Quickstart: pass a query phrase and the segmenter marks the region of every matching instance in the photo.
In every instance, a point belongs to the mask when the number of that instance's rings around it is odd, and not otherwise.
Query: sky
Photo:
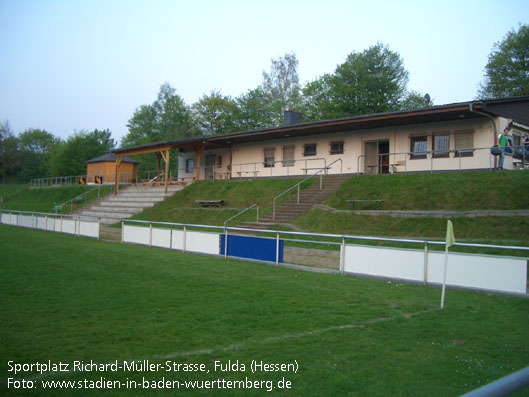
[[[501,41],[508,32],[529,21],[529,0],[406,1],[304,0],[225,0],[217,1],[195,0],[0,0],[0,122],[8,121],[16,135],[29,128],[43,129],[64,139],[79,130],[109,129],[117,142],[128,133],[127,122],[139,106],[153,103],[162,84],[168,82],[189,106],[214,90],[236,98],[261,84],[263,71],[270,71],[271,61],[293,51],[299,61],[298,72],[302,85],[326,73],[331,73],[353,52],[361,52],[378,42],[388,45],[390,50],[399,53],[409,74],[408,89],[430,94],[435,105],[474,100],[484,76],[484,68],[495,43]]]

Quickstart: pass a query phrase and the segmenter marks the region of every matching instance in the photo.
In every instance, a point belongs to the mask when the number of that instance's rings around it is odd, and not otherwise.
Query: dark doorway
[[[377,141],[365,142],[365,167],[364,172],[366,175],[379,174],[389,174],[389,149],[390,147],[389,140],[381,140]]]

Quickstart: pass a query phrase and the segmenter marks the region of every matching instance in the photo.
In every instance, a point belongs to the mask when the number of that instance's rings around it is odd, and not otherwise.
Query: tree
[[[19,150],[19,142],[13,133],[7,120],[3,123],[0,123],[0,170],[2,177],[2,183],[6,183],[9,177],[15,177],[18,170],[19,170],[21,163],[21,158]]]
[[[48,175],[48,165],[51,152],[59,140],[45,130],[35,129],[28,129],[19,135],[20,150],[22,158],[22,163],[21,170],[16,178],[21,181],[28,181],[34,178],[41,178]]]
[[[329,119],[400,110],[407,96],[408,73],[399,54],[391,51],[386,45],[378,43],[360,53],[353,52],[349,55],[344,63],[338,66],[332,75],[326,74],[305,87],[304,95],[309,98],[309,107],[310,113],[314,118]],[[307,107],[307,100],[304,105]]]
[[[194,123],[196,128],[195,135],[212,135],[223,134],[237,131],[237,125],[236,123],[238,110],[237,105],[230,97],[222,96],[220,92],[212,91],[209,95],[205,95],[196,103],[192,107]]]
[[[403,100],[400,105],[400,110],[413,110],[420,109],[433,106],[433,101],[428,97],[428,101],[421,93],[414,91],[410,91]]]
[[[480,86],[478,96],[483,99],[508,97],[525,95],[529,95],[529,25],[524,24],[519,26],[518,31],[513,30],[507,33],[503,40],[494,44],[492,51],[489,55],[488,62],[485,68],[485,76],[484,81]]]
[[[263,129],[277,126],[274,121],[277,117],[273,107],[271,98],[261,86],[249,91],[246,93],[235,99],[238,109],[236,124],[239,131],[247,131]]]
[[[262,88],[264,92],[270,96],[271,104],[275,114],[274,119],[276,126],[280,124],[283,118],[283,112],[286,110],[298,110],[301,105],[301,89],[297,70],[298,62],[294,53],[289,53],[277,59],[272,59],[270,73],[263,72],[263,81]]]
[[[69,176],[82,175],[86,174],[86,161],[107,153],[114,148],[115,143],[111,136],[110,130],[95,130],[90,132],[84,131],[76,132],[72,135],[64,142],[60,143],[50,155],[50,174],[56,176]]]
[[[191,136],[191,119],[189,110],[182,99],[177,95],[175,89],[166,83],[161,86],[156,100],[150,105],[143,105],[136,109],[133,115],[127,124],[129,132],[121,141],[121,147],[127,147],[145,144],[167,140],[175,140]]]

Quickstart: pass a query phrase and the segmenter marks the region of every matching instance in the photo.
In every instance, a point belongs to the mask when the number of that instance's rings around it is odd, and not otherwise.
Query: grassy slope
[[[241,210],[257,203],[260,208],[260,214],[263,215],[271,209],[273,198],[301,180],[288,178],[286,179],[270,179],[239,181],[204,181],[196,182],[177,193],[167,200],[133,218],[134,219],[182,223],[213,225],[222,225],[228,219]],[[220,200],[224,200],[224,209],[204,209],[200,210],[196,200]],[[245,220],[256,221],[256,211],[252,210],[242,217],[237,218],[237,222]],[[309,186],[312,181],[308,181],[303,187]]]
[[[342,185],[340,189],[327,199],[325,204],[334,208],[346,210],[351,209],[346,199],[386,199],[382,209],[393,210],[446,210],[463,211],[495,209],[500,210],[529,209],[529,173],[519,172],[479,173],[418,174],[410,175],[384,175],[353,178]],[[320,210],[312,210],[293,222],[305,230],[313,232],[343,233],[361,235],[394,236],[444,238],[446,227],[446,219],[438,218],[400,218],[385,216],[366,216],[343,213],[336,213]],[[497,217],[475,218],[453,217],[456,237],[462,239],[529,241],[529,217]],[[357,209],[374,209],[372,204],[357,205]]]
[[[463,173],[412,174],[380,175],[352,178],[341,186],[339,190],[326,200],[326,204],[337,209],[351,209],[346,200],[355,199],[384,199],[383,210],[451,210],[458,211],[498,209],[529,209],[529,172],[465,172]],[[363,208],[357,209],[374,209],[372,203]]]
[[[112,244],[78,237],[0,225],[1,278],[0,283],[0,354],[5,360],[1,368],[1,393],[6,395],[8,359],[18,363],[92,361],[99,363],[147,358],[153,363],[175,362],[203,363],[212,370],[210,374],[151,372],[130,373],[90,372],[43,377],[42,380],[120,379],[181,380],[280,380],[283,376],[293,383],[289,395],[364,395],[375,396],[426,395],[435,396],[458,395],[526,366],[529,361],[529,346],[527,339],[529,299],[448,290],[445,310],[439,311],[440,289],[315,273],[131,245]],[[275,372],[252,374],[248,367],[252,359],[272,363],[299,362],[298,374]],[[213,360],[246,363],[246,372],[213,372]],[[186,395],[249,395],[249,390],[178,391]],[[95,390],[56,391],[46,391],[46,395],[94,395]],[[97,395],[130,395],[134,390],[97,390]],[[13,395],[43,395],[41,389],[10,391]],[[150,395],[167,394],[173,390],[135,390]],[[268,392],[252,390],[251,395],[264,395]],[[32,250],[27,250],[27,241],[31,241]],[[30,375],[16,374],[19,379]]]
[[[55,188],[43,188],[31,189],[26,185],[0,185],[0,194],[3,198],[3,203],[2,208],[22,211],[45,212],[53,212],[54,205],[59,205],[80,195],[96,188],[96,186],[75,186]],[[101,195],[110,192],[111,186],[101,186]],[[97,190],[87,196],[88,202],[97,198]],[[63,213],[69,213],[69,206],[63,209]]]

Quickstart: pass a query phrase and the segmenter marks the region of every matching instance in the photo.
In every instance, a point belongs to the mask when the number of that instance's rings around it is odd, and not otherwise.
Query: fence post
[[[280,244],[279,233],[278,231],[276,234],[276,264],[278,267],[279,263],[279,248]]]
[[[224,256],[225,260],[227,258],[228,244],[228,230],[229,229],[225,228],[225,252]]]
[[[149,234],[150,232],[149,241],[149,246],[151,249],[152,245],[152,223],[150,223],[149,226]]]
[[[257,213],[257,217],[256,222],[259,223],[259,208],[257,205],[256,209]]]
[[[186,240],[187,234],[186,227],[184,224],[183,235],[183,253],[186,253]]]
[[[298,183],[297,188],[297,204],[299,204],[300,190],[300,183]]]
[[[97,240],[100,240],[100,234],[101,220],[99,216],[98,219],[98,229]]]
[[[340,270],[342,275],[344,275],[345,259],[345,237],[342,237],[341,253],[340,260]]]
[[[427,282],[428,264],[428,257],[429,253],[428,242],[425,241],[424,244],[424,285],[427,286]]]

